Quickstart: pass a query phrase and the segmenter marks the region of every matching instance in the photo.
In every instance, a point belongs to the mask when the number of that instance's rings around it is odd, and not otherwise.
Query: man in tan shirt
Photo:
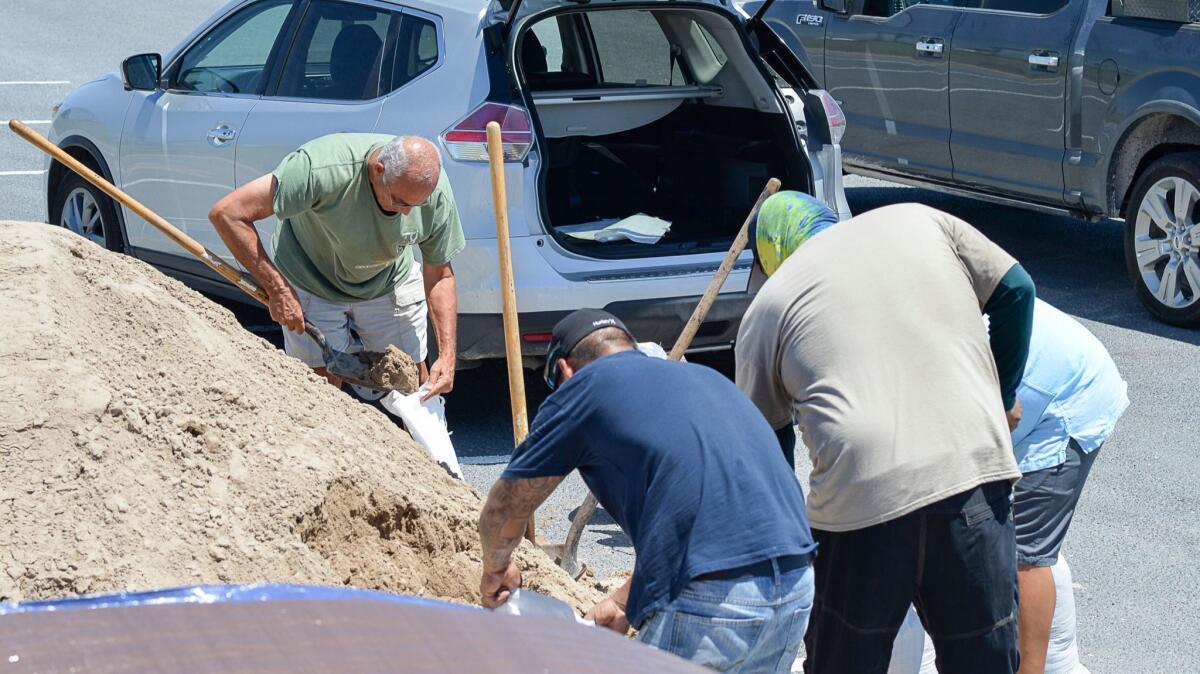
[[[1020,477],[1008,433],[1020,416],[1015,397],[1028,349],[1034,294],[1032,281],[1016,261],[964,221],[913,203],[882,208],[803,237],[795,235],[822,213],[795,193],[780,193],[764,204],[758,216],[754,241],[761,271],[771,273],[744,317],[737,341],[737,382],[779,432],[788,436],[794,423],[800,427],[813,464],[808,510],[818,548],[814,610],[806,639],[808,672],[886,672],[893,640],[910,603],[914,602],[935,644],[942,673],[1011,673],[1017,671],[1015,542],[1011,510],[1011,484]],[[989,313],[993,330],[990,339],[979,316]]]

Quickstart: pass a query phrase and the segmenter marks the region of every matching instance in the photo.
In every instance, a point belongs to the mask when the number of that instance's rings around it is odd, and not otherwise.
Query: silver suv
[[[717,1],[531,0],[486,5],[480,0],[236,0],[221,8],[168,54],[131,56],[123,70],[79,87],[63,102],[50,131],[56,142],[217,253],[227,252],[206,218],[211,205],[235,187],[272,170],[286,153],[312,138],[340,130],[409,133],[439,139],[469,244],[455,264],[459,287],[460,361],[503,355],[496,245],[483,127],[495,119],[503,126],[514,260],[523,342],[530,355],[540,351],[556,318],[580,306],[605,307],[625,319],[643,340],[672,341],[769,176],[821,198],[846,216],[838,141],[846,123],[839,108],[768,29]],[[144,222],[57,164],[49,166],[46,186],[50,219],[145,260],[207,292],[240,299],[240,295]],[[747,303],[749,253],[745,254],[695,343],[696,348],[728,346]],[[269,241],[275,223],[264,222],[260,234]]]

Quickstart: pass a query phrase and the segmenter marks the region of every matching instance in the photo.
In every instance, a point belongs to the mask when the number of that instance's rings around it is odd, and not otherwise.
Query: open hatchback
[[[814,90],[813,80],[800,63],[755,16],[748,20],[721,1],[541,0],[496,0],[488,16],[504,41],[506,66],[541,153],[536,189],[545,230],[567,252],[594,258],[642,258],[726,251],[769,177],[779,177],[785,188],[815,194],[845,215],[835,137],[840,130],[826,115],[827,94]]]

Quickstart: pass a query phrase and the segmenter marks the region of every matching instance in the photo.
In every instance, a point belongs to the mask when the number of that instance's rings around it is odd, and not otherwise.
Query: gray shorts
[[[427,352],[427,302],[401,303],[401,298],[411,295],[413,277],[420,283],[420,276],[415,274],[391,292],[373,300],[350,303],[332,302],[315,296],[295,286],[305,317],[323,333],[332,349],[343,351],[349,350],[353,342],[351,330],[358,336],[364,350],[383,351],[391,344],[408,354],[417,363],[423,362]],[[324,366],[321,350],[311,337],[284,329],[284,351],[313,368]]]
[[[1075,441],[1071,440],[1067,449],[1065,462],[1061,465],[1024,474],[1014,488],[1014,516],[1018,565],[1028,567],[1049,567],[1055,564],[1085,483],[1099,448],[1089,453],[1083,452]]]

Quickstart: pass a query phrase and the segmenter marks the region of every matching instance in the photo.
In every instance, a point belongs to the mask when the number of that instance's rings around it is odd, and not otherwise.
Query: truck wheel
[[[1161,158],[1149,166],[1135,183],[1126,217],[1125,246],[1127,269],[1141,301],[1159,319],[1170,324],[1185,327],[1200,327],[1200,153],[1182,153]]]
[[[112,251],[124,252],[124,238],[113,201],[101,191],[76,174],[70,172],[59,184],[52,202],[51,224],[59,225]]]

